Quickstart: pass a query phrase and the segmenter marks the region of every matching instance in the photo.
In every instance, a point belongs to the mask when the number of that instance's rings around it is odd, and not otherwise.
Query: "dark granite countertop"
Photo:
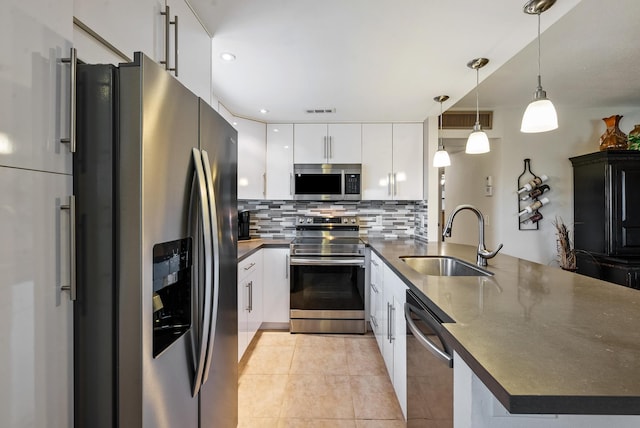
[[[237,251],[238,255],[237,260],[240,261],[262,248],[288,248],[292,238],[273,239],[267,238],[263,239],[259,238],[253,238],[251,239],[238,241]]]
[[[448,243],[422,243],[410,240],[369,239],[369,244],[426,304],[454,323],[445,323],[448,339],[453,347],[510,413],[591,414],[640,414],[640,291],[501,254],[490,260],[486,269],[494,273],[494,277],[445,277],[425,276],[416,272],[398,258],[404,255],[449,255],[475,264],[475,247]]]

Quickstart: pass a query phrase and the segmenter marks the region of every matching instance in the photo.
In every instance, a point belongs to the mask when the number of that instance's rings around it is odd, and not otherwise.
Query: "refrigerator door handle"
[[[194,192],[197,192],[197,196],[199,205],[197,208],[201,225],[202,236],[194,239],[202,239],[204,253],[202,259],[204,262],[204,283],[202,304],[197,303],[198,311],[198,319],[197,323],[202,327],[199,330],[199,336],[194,344],[195,366],[195,370],[194,379],[192,387],[192,395],[196,396],[200,389],[202,382],[208,347],[208,336],[210,331],[211,317],[211,299],[210,294],[211,290],[208,284],[212,276],[212,249],[210,221],[210,216],[206,186],[206,179],[202,163],[202,157],[198,149],[193,148],[192,153],[194,164],[194,170],[193,187],[191,191],[192,198],[191,207],[193,207],[193,200]]]
[[[207,381],[210,369],[213,352],[214,343],[219,302],[220,274],[220,248],[218,220],[216,201],[216,197],[211,169],[208,154],[205,150],[202,150],[202,162],[207,184],[209,207],[211,229],[212,245],[212,259],[208,260],[213,263],[213,273],[211,285],[213,291],[212,302],[210,309],[210,323],[207,342],[207,355],[205,361],[204,372],[201,383],[203,384]]]

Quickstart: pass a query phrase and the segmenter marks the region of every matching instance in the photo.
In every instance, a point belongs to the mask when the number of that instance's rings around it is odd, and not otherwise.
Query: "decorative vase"
[[[601,119],[606,123],[607,128],[600,138],[600,151],[609,150],[625,150],[628,148],[627,135],[619,129],[619,122],[623,115],[614,115],[607,118]]]
[[[629,147],[627,147],[631,150],[640,150],[640,124],[636,124],[633,130],[629,132],[628,139]]]

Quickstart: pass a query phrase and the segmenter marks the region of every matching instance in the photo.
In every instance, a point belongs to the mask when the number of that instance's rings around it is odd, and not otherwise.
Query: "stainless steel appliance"
[[[443,320],[423,303],[411,290],[406,290],[405,317],[407,324],[407,344],[407,425],[412,426],[429,426],[435,419],[443,426],[453,426],[453,371],[449,369],[453,364],[452,351],[442,336],[442,326]]]
[[[79,65],[77,72],[78,149],[74,157],[74,193],[76,198],[77,294],[74,310],[75,427],[177,427],[186,428],[235,427],[237,423],[237,217],[236,176],[237,160],[236,131],[216,112],[145,55],[136,53],[133,62],[115,67],[108,65]]]
[[[238,212],[238,240],[246,240],[250,239],[250,211],[246,210]]]
[[[359,226],[357,217],[330,217],[311,216],[296,218],[296,236],[290,246],[290,332],[295,333],[366,333],[364,293],[365,271],[365,246],[359,237]]]
[[[294,200],[354,200],[356,201],[361,199],[361,164],[294,164],[294,176],[293,178]]]

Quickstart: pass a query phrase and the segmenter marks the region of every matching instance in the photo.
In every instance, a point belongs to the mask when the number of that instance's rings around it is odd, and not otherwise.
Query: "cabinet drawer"
[[[259,268],[262,262],[262,251],[259,251],[238,263],[238,281],[240,281],[255,271]]]

